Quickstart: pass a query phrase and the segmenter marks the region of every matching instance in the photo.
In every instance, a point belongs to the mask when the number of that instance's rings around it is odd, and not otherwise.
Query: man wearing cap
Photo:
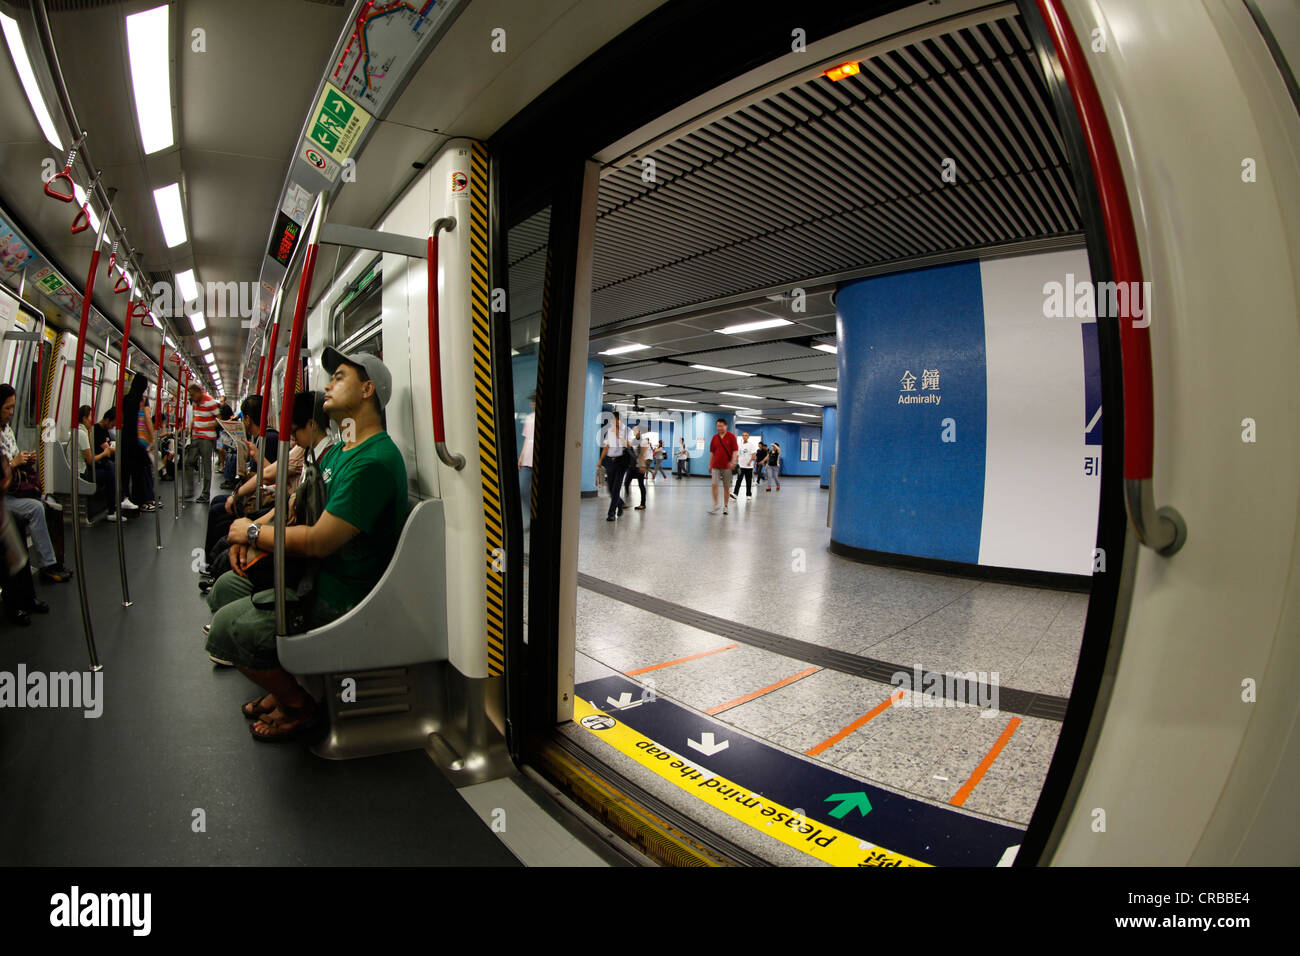
[[[356,606],[376,584],[392,558],[405,519],[407,507],[407,475],[401,453],[383,427],[383,410],[392,393],[391,375],[379,357],[364,353],[344,354],[327,347],[321,361],[329,375],[323,409],[342,432],[344,441],[333,445],[318,461],[326,492],[324,512],[315,525],[285,528],[285,554],[319,559],[311,617],[313,627],[327,623]],[[268,693],[244,706],[244,716],[256,720],[249,729],[256,740],[285,741],[309,731],[317,721],[317,704],[277,662],[275,611],[254,606],[252,587],[237,571],[258,553],[274,551],[274,511],[255,522],[242,518],[232,523],[228,536],[232,569],[218,579],[208,598],[214,612],[206,647],[214,663],[234,665]],[[270,592],[262,592],[257,603],[267,606]]]

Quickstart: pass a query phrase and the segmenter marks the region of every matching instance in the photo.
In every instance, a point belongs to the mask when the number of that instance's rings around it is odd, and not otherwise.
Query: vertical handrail
[[[163,393],[166,353],[166,337],[160,333],[160,356],[158,364],[158,376],[154,406],[153,422],[155,450],[160,449],[160,426],[162,419]],[[162,550],[160,509],[158,505],[162,500],[160,494],[155,494],[156,499],[154,511],[155,515],[155,544],[156,550]],[[157,472],[156,461],[151,459],[150,464],[152,471],[150,476],[152,481],[157,482],[159,477]]]
[[[318,250],[318,239],[328,193],[323,191],[317,196],[306,248],[288,346],[284,392],[280,413],[280,436],[290,435],[292,430],[293,399],[298,376],[290,371],[290,360],[296,366]],[[275,485],[274,540],[273,560],[277,635],[288,635],[286,596],[285,543],[287,508],[288,465],[286,457],[284,472],[278,472]]]
[[[262,478],[266,465],[265,457],[266,433],[270,404],[270,394],[275,353],[278,337],[282,300],[283,283],[277,290],[271,306],[272,321],[263,340],[262,357],[259,367],[257,394],[262,397],[261,409],[254,465],[255,473],[255,511],[260,512],[263,506]],[[279,459],[279,451],[277,447],[277,462]]]
[[[179,520],[181,511],[180,488],[183,471],[183,460],[180,456],[180,443],[181,437],[179,425],[179,419],[181,396],[182,358],[178,350],[170,358],[176,365],[176,388],[173,407],[169,420],[172,424],[173,450],[173,477],[174,505],[173,516],[174,520]]]
[[[1119,289],[1143,290],[1143,271],[1134,223],[1118,154],[1102,102],[1082,48],[1059,0],[1036,0],[1051,39],[1075,107],[1092,168],[1104,221],[1114,281]],[[1125,499],[1132,525],[1139,542],[1168,557],[1181,548],[1186,538],[1186,525],[1178,511],[1170,507],[1155,509],[1152,485],[1154,433],[1152,368],[1149,329],[1149,302],[1143,302],[1148,321],[1129,321],[1130,316],[1119,316],[1123,386],[1124,466]]]
[[[111,204],[117,191],[111,188],[108,192],[108,201],[92,253],[82,304],[74,367],[74,387],[71,391],[69,413],[73,438],[79,425],[79,410],[87,328],[104,231],[110,218]],[[73,515],[74,559],[83,624],[91,671],[100,671],[102,667],[98,660],[85,585],[85,565],[82,548],[79,501],[80,496],[78,475],[74,474],[70,483]]]
[[[122,607],[128,607],[132,605],[129,595],[128,577],[125,565],[123,523],[120,512],[122,499],[122,457],[124,453],[123,428],[124,414],[124,386],[126,375],[126,363],[131,323],[135,308],[135,292],[128,299],[115,393],[116,403],[115,426],[117,430],[117,438],[115,446],[115,478],[117,505],[119,520],[115,521],[117,545],[122,593]]]
[[[445,439],[440,351],[440,321],[437,284],[438,266],[438,234],[442,229],[453,230],[457,224],[454,216],[437,219],[427,242],[426,267],[429,364],[432,420],[436,451],[439,458],[444,464],[457,470],[463,469],[466,463],[465,457],[451,452],[447,447]]]

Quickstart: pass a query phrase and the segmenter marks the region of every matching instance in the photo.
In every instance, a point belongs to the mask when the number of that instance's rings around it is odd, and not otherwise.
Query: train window
[[[380,268],[380,258],[376,257],[358,277],[344,289],[334,310],[331,320],[332,342],[344,343],[361,331],[377,324],[380,318],[382,301],[382,272]]]

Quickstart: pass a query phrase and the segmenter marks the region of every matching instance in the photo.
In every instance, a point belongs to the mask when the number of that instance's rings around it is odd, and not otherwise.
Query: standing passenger
[[[716,424],[717,432],[710,441],[710,461],[711,489],[714,506],[708,513],[717,514],[720,509],[723,515],[728,515],[727,507],[730,490],[731,469],[735,466],[738,455],[738,446],[735,435],[729,432],[724,418],[718,418]],[[721,510],[718,505],[719,489],[721,493],[722,501]]]
[[[666,480],[666,474],[664,470],[664,462],[666,458],[666,451],[662,440],[659,441],[654,451],[654,470],[658,477]]]
[[[648,440],[642,437],[640,424],[638,425],[629,441],[629,445],[634,451],[634,461],[627,467],[624,485],[624,492],[628,499],[631,484],[634,479],[638,482],[640,493],[640,503],[634,510],[645,510],[646,504],[646,486],[645,481],[647,468]]]
[[[533,391],[529,396],[530,410],[524,421],[522,437],[522,446],[517,464],[519,472],[519,486],[521,498],[523,521],[525,530],[529,527],[531,518],[531,499],[534,441],[537,392]]]
[[[627,451],[632,435],[623,429],[619,413],[614,411],[612,424],[607,427],[602,437],[602,449],[597,464],[597,476],[603,466],[610,497],[610,503],[606,521],[615,521],[615,515],[621,516],[625,506],[621,494],[627,463]]]
[[[778,493],[780,489],[779,473],[780,467],[780,448],[779,444],[774,442],[769,451],[766,467],[767,481],[766,491],[771,492],[773,480],[775,481]]]
[[[689,455],[684,438],[680,442],[681,446],[676,452],[676,471],[675,478],[679,479],[688,475]]]
[[[735,488],[732,493],[732,498],[738,498],[738,493],[742,478],[746,485],[747,497],[752,497],[753,465],[756,449],[751,443],[749,433],[743,432],[738,451],[738,459],[739,471],[736,477]]]
[[[219,407],[217,400],[206,393],[198,383],[192,383],[188,390],[190,401],[194,406],[192,429],[192,453],[187,449],[187,459],[193,460],[192,456],[197,456],[200,476],[199,494],[195,500],[199,503],[209,503],[209,491],[212,479],[212,471],[217,429],[216,418]]]

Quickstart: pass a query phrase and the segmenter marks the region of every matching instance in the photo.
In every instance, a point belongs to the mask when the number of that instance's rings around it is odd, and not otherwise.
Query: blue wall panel
[[[861,280],[840,286],[836,299],[839,378],[837,488],[832,517],[832,540],[858,548],[978,564],[983,505],[987,402],[984,318],[979,264],[972,262]],[[957,441],[943,442],[941,432],[951,419]],[[938,373],[938,386],[923,387],[925,370]]]

